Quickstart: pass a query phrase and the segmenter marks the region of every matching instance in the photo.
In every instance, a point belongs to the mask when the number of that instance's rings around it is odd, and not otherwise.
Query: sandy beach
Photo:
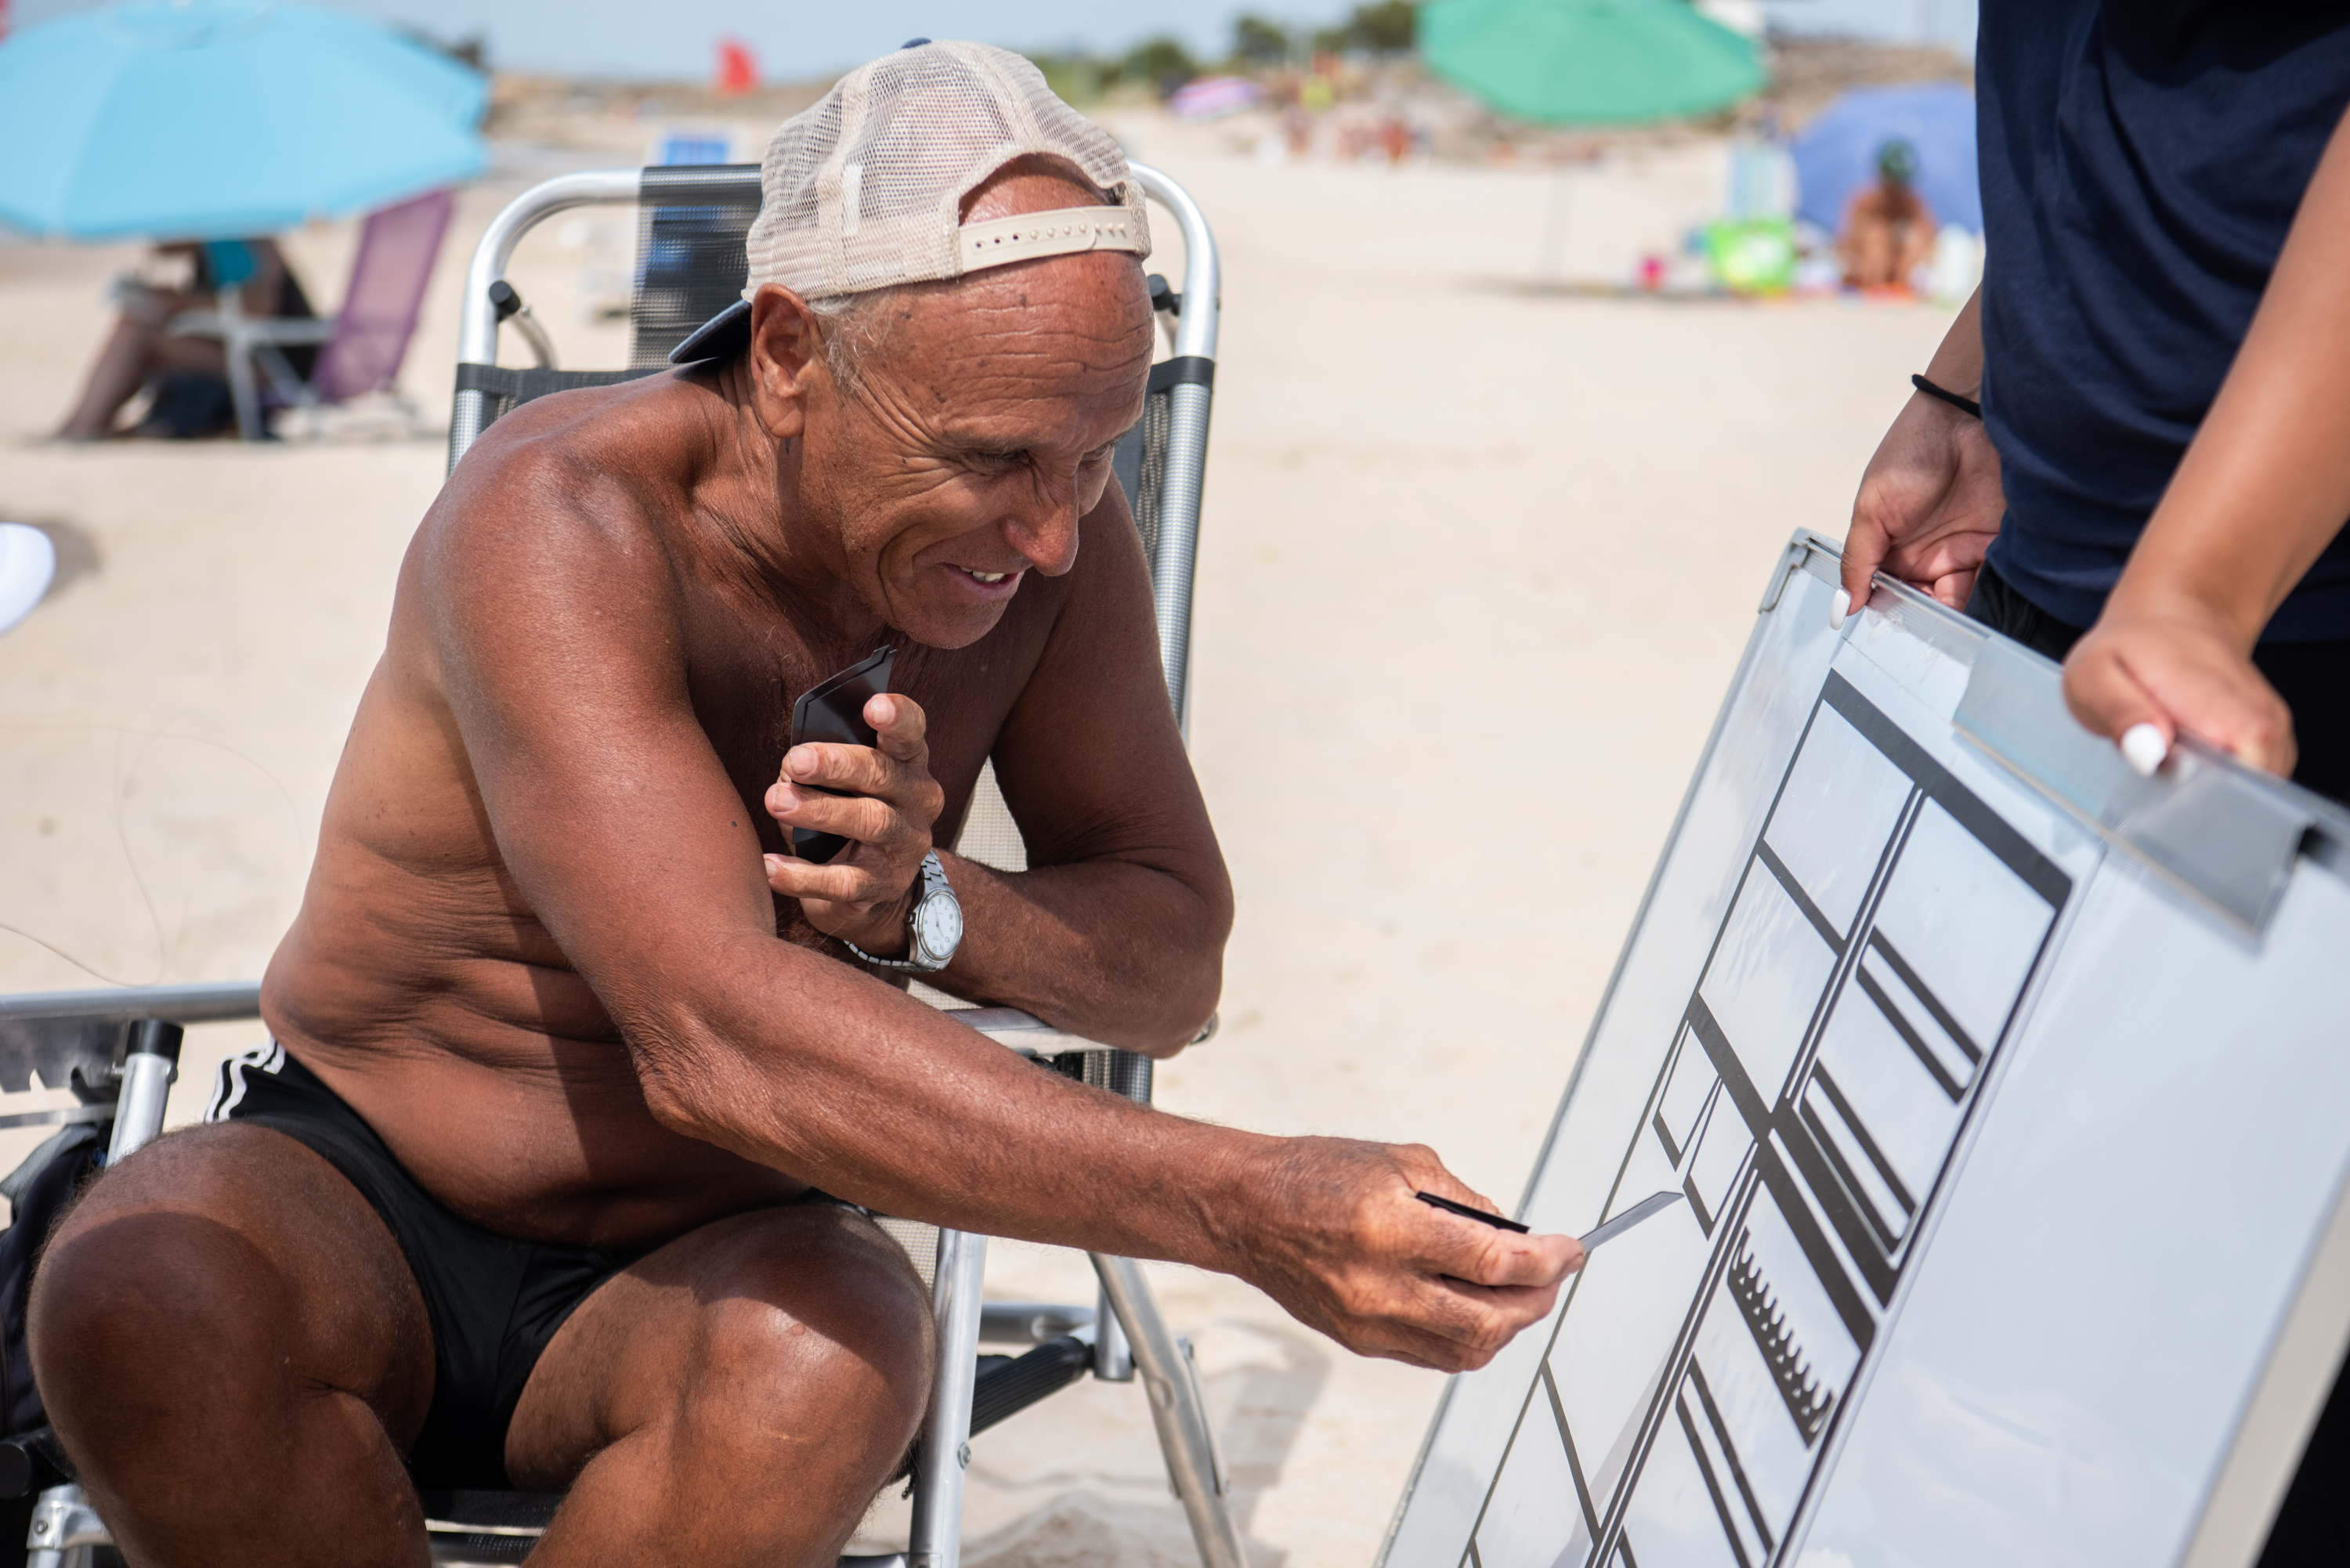
[[[1204,205],[1224,250],[1223,330],[1198,587],[1191,744],[1240,898],[1218,1037],[1159,1072],[1162,1107],[1242,1127],[1425,1142],[1503,1208],[1524,1182],[1783,542],[1799,525],[1840,535],[1858,472],[1950,319],[1933,306],[1617,297],[1530,286],[1559,177],[1533,168],[1265,162],[1225,133],[1139,112],[1105,116],[1138,156],[1177,176]],[[421,425],[383,410],[338,416],[324,439],[65,448],[43,444],[106,326],[105,285],[136,249],[0,245],[0,517],[51,528],[66,569],[49,601],[0,641],[0,990],[255,977],[298,903],[322,804],[359,691],[380,651],[397,561],[440,483],[462,263],[491,214],[531,182],[563,169],[639,162],[647,132],[618,122],[583,127],[566,145],[504,143],[493,177],[465,193],[404,379]],[[1349,1357],[1233,1280],[1154,1266],[1171,1322],[1192,1340],[1258,1568],[1366,1568],[1388,1522],[1442,1383],[1435,1375]],[[1194,1562],[1139,1387],[1085,1383],[974,1444],[966,1560],[987,1568]],[[1720,202],[1720,146],[1696,141],[1575,174],[1564,274],[1607,278]],[[626,225],[609,217],[531,241],[513,274],[577,366],[619,363],[626,324],[588,316]],[[1091,1302],[1082,1257],[1001,1241],[991,1251],[992,1294]],[[339,297],[354,229],[334,223],[286,242],[315,298]],[[216,1058],[260,1038],[244,1024],[194,1031],[172,1116],[193,1119]],[[885,1499],[862,1538],[880,1551],[903,1513]],[[0,1169],[32,1139],[0,1134]]]

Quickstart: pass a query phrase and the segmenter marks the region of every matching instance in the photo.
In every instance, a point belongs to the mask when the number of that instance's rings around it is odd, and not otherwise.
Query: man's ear
[[[805,427],[807,379],[823,356],[820,325],[801,296],[778,284],[764,285],[754,296],[747,365],[751,378],[754,410],[764,431],[779,441],[800,436]]]

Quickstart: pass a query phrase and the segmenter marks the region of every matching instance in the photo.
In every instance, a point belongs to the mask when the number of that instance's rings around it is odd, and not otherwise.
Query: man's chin
[[[895,628],[919,644],[946,649],[964,648],[983,639],[999,624],[1011,602],[1008,598],[990,604],[942,606],[919,598],[890,618]]]

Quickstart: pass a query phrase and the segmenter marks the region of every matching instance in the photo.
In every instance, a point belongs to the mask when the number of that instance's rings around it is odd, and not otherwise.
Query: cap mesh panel
[[[950,41],[901,50],[850,72],[821,101],[778,128],[763,161],[764,204],[748,239],[749,288],[775,281],[813,298],[961,275],[957,237],[962,199],[1005,164],[1026,155],[1067,162],[1112,202],[1132,212],[1145,254],[1149,234],[1142,197],[1114,140],[1053,94],[1036,67],[1016,54],[983,45]]]

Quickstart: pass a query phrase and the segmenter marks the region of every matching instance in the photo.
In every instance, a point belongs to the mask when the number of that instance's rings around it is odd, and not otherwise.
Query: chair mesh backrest
[[[1118,444],[1113,455],[1113,466],[1141,538],[1145,557],[1151,565],[1155,582],[1160,516],[1164,500],[1166,455],[1171,427],[1171,382],[1165,382],[1155,369],[1141,421]]]
[[[432,272],[454,206],[453,193],[444,189],[373,213],[365,221],[344,302],[337,314],[333,335],[322,348],[312,378],[312,386],[323,401],[338,402],[388,388],[396,378],[415,327]]]
[[[876,1214],[875,1220],[883,1231],[901,1246],[927,1291],[935,1287],[939,1228],[922,1222]]]
[[[746,187],[749,203],[691,204],[648,200],[639,202],[638,257],[630,308],[632,328],[629,369],[594,370],[518,369],[462,363],[457,368],[457,390],[482,392],[484,405],[479,430],[484,430],[521,404],[557,391],[616,384],[664,371],[669,351],[697,327],[737,300],[748,275],[743,240],[756,213],[757,185]],[[642,171],[642,189],[650,195],[669,184],[725,171],[755,171],[756,166],[652,165]]]
[[[484,430],[524,403],[552,393],[586,387],[614,385],[654,373],[649,369],[603,370],[568,370],[459,365],[459,389],[483,389],[486,404],[483,418]]]
[[[744,239],[756,208],[645,205],[639,207],[637,271],[631,306],[631,369],[665,369],[670,351],[694,330],[739,299],[747,279]]]

